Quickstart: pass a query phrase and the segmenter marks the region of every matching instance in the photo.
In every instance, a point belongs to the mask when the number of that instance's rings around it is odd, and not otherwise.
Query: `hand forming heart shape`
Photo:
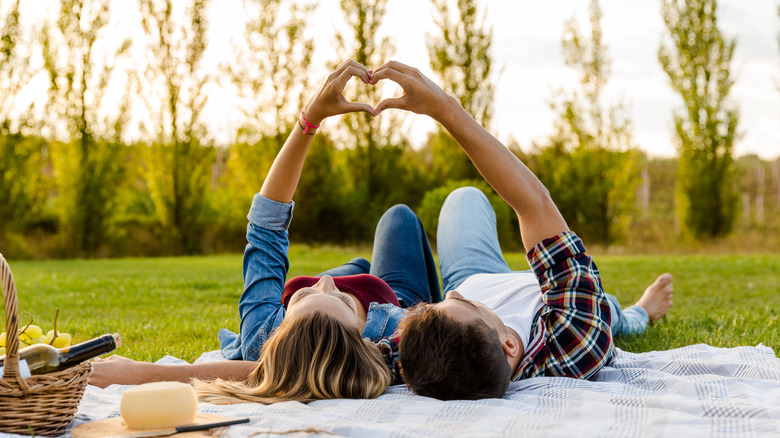
[[[312,124],[317,125],[327,117],[352,112],[363,111],[376,116],[386,109],[391,108],[401,109],[420,114],[428,115],[438,120],[441,111],[450,97],[418,70],[396,61],[390,61],[371,71],[361,64],[353,60],[348,60],[341,64],[328,78],[307,104],[304,109],[307,118]],[[375,85],[381,80],[388,79],[400,85],[403,90],[402,96],[387,98],[381,101],[375,106],[359,102],[350,102],[343,95],[343,91],[347,83],[353,77],[358,77],[366,84]]]

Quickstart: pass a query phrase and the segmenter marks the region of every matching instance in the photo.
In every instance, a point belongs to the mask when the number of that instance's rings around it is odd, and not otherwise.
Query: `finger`
[[[333,71],[332,75],[334,76],[338,76],[350,65],[350,61],[351,60],[347,59],[337,66],[335,70]]]
[[[376,116],[386,109],[391,108],[402,109],[406,110],[406,101],[403,96],[399,98],[390,98],[382,100],[376,107],[374,110],[374,115]]]
[[[388,68],[391,68],[389,64],[391,62],[386,62],[375,69],[374,72],[375,73]]]
[[[364,66],[356,61],[352,60],[353,59],[348,59],[338,66],[334,72],[335,76],[340,76],[345,70],[351,67],[357,68],[366,72],[367,74],[368,69]]]
[[[353,76],[360,77],[364,83],[369,83],[368,75],[367,70],[362,70],[354,66],[350,66],[345,69],[338,77],[335,83],[337,87],[342,92],[347,83]]]
[[[400,72],[404,73],[408,73],[413,72],[414,68],[402,63],[397,61],[391,60],[376,69],[377,72],[386,68],[391,68]]]
[[[381,70],[377,69],[372,75],[370,81],[371,84],[376,84],[380,80],[384,79],[388,79],[399,84],[403,89],[409,83],[408,78],[405,74],[391,67],[387,67]]]
[[[360,111],[370,113],[373,117],[374,113],[374,108],[367,104],[355,102],[345,102],[342,107],[345,111],[342,113],[355,112]]]

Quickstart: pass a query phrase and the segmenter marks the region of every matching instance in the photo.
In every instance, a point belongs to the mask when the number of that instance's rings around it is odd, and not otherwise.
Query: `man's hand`
[[[452,105],[459,105],[436,84],[424,75],[417,69],[395,61],[390,61],[377,68],[370,77],[370,83],[375,85],[379,80],[388,79],[399,84],[405,93],[400,97],[384,99],[374,109],[375,116],[388,108],[395,108],[410,111],[415,113],[429,116],[441,123],[443,118],[447,113],[447,106]]]

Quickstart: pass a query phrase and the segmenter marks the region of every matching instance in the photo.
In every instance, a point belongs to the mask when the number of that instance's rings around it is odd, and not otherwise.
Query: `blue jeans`
[[[355,258],[343,265],[328,270],[318,275],[342,276],[346,275],[365,274],[375,275],[387,283],[394,291],[402,307],[408,307],[421,302],[438,302],[442,299],[437,272],[431,249],[421,222],[408,206],[400,204],[388,209],[379,220],[375,232],[371,264],[365,258]]]
[[[445,293],[456,288],[471,275],[482,273],[509,273],[514,272],[505,261],[498,241],[495,212],[486,197],[480,190],[473,187],[465,187],[454,190],[446,199],[440,213],[437,234],[437,241],[440,269]],[[616,297],[606,294],[611,309],[611,327],[614,336],[644,333],[648,323],[647,311],[638,306],[632,306],[623,311]]]

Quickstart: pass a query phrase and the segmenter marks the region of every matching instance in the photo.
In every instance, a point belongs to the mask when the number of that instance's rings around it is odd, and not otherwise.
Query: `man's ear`
[[[507,333],[503,336],[502,343],[502,347],[505,354],[508,360],[515,359],[521,352],[521,348],[520,344],[517,339]]]

